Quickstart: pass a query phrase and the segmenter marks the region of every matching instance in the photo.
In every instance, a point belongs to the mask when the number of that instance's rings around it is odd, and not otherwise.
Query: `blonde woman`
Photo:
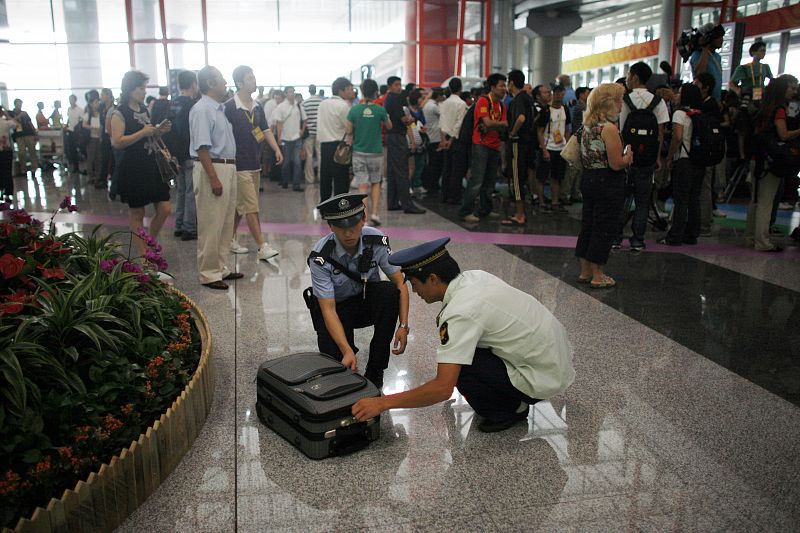
[[[615,286],[616,281],[604,273],[604,266],[608,260],[614,235],[618,228],[618,218],[624,203],[625,169],[631,165],[634,158],[629,145],[623,150],[622,139],[616,123],[622,106],[624,86],[613,83],[603,83],[592,91],[589,96],[580,141],[582,169],[581,192],[583,196],[581,229],[576,246],[576,254],[580,262],[579,282],[588,284],[593,288],[606,288]]]

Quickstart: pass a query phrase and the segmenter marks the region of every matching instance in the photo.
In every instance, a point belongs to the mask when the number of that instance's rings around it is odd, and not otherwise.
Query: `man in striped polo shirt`
[[[301,103],[306,115],[306,123],[308,135],[304,140],[302,148],[305,154],[304,169],[305,179],[307,183],[311,184],[319,181],[318,168],[314,167],[314,154],[319,162],[320,158],[320,150],[316,140],[317,136],[317,119],[318,109],[322,99],[317,93],[316,85],[311,84],[308,89],[310,96]]]

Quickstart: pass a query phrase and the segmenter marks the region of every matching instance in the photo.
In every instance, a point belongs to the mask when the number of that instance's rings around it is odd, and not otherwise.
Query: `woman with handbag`
[[[798,151],[796,144],[790,142],[800,138],[800,129],[788,130],[786,108],[788,102],[794,97],[798,87],[798,79],[791,75],[785,74],[771,81],[766,88],[761,108],[756,116],[756,121],[754,139],[756,143],[754,181],[751,185],[751,199],[748,209],[745,236],[747,245],[764,252],[779,252],[784,249],[769,240],[769,229],[774,200],[782,181],[792,173],[797,171]]]
[[[628,144],[623,152],[622,137],[616,124],[622,105],[624,86],[614,83],[603,83],[593,90],[588,98],[583,130],[579,140],[581,164],[583,168],[581,191],[583,197],[581,229],[578,239],[575,252],[580,262],[580,274],[577,282],[588,284],[593,288],[606,288],[616,286],[616,281],[604,273],[604,266],[608,261],[613,239],[624,202],[626,174],[625,169],[633,162],[633,155]]]
[[[122,151],[122,158],[118,170],[118,191],[122,201],[129,205],[129,227],[135,235],[138,229],[144,226],[145,207],[149,204],[154,204],[155,214],[150,223],[149,234],[156,237],[167,218],[171,213],[169,186],[162,180],[156,160],[157,146],[153,139],[171,130],[171,123],[167,121],[157,126],[151,125],[149,114],[144,104],[148,76],[138,71],[129,71],[122,77],[120,103],[114,111],[111,120],[111,140],[113,148]],[[143,255],[146,250],[146,244],[138,236],[133,236],[139,253]]]

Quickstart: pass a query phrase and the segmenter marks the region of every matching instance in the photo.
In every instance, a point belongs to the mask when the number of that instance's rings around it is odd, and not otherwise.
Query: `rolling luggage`
[[[351,406],[360,399],[380,396],[380,391],[367,379],[349,369],[331,357],[317,352],[309,352],[290,355],[265,362],[259,368],[257,375],[257,413],[261,421],[312,459],[320,459],[334,455],[342,455],[362,449],[380,436],[379,416],[364,422],[358,422],[351,414]]]

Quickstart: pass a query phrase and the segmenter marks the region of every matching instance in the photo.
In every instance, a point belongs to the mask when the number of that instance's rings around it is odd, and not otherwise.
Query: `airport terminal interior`
[[[292,183],[264,167],[257,199],[261,232],[278,254],[264,261],[244,220],[236,231],[239,245],[249,251],[228,255],[228,268],[244,277],[230,281],[228,290],[213,290],[200,283],[197,240],[183,239],[172,213],[157,236],[172,284],[202,308],[210,324],[214,403],[200,432],[176,468],[144,502],[119,521],[119,531],[798,531],[800,520],[800,336],[800,233],[796,175],[783,181],[768,235],[778,254],[758,250],[747,237],[750,173],[736,171],[741,162],[729,154],[727,173],[712,182],[713,215],[693,246],[661,243],[674,199],[654,194],[642,250],[631,249],[629,225],[620,246],[613,246],[605,270],[617,283],[600,289],[583,282],[575,252],[584,209],[578,192],[562,200],[560,211],[524,195],[526,224],[506,224],[516,208],[507,177],[498,174],[491,200],[494,215],[465,220],[459,205],[442,201],[440,175],[411,186],[418,215],[389,207],[386,178],[374,227],[389,237],[393,252],[444,236],[461,270],[485,270],[542,303],[564,327],[574,348],[575,380],[563,393],[533,404],[524,421],[496,434],[477,430],[480,419],[457,389],[447,401],[425,407],[388,410],[380,416],[380,439],[351,454],[313,461],[259,420],[256,411],[256,372],[263,362],[290,354],[317,351],[317,337],[302,292],[313,283],[308,258],[314,244],[331,231],[317,208],[322,196],[314,153],[309,174]],[[178,73],[215,65],[233,90],[236,65],[249,65],[265,96],[290,85],[308,101],[311,83],[329,99],[340,75],[358,89],[366,77],[385,85],[390,75],[418,85],[424,95],[457,77],[477,87],[492,73],[520,69],[530,85],[556,86],[569,76],[572,89],[616,82],[638,61],[665,77],[667,89],[692,80],[692,69],[675,47],[684,30],[719,24],[726,28],[720,68],[725,90],[737,65],[751,65],[750,46],[763,41],[772,73],[800,75],[800,2],[787,0],[633,0],[0,0],[0,101],[9,111],[17,98],[36,125],[36,102],[43,102],[46,123],[59,99],[65,127],[70,94],[83,109],[87,91],[108,88],[119,97],[123,75],[133,68],[148,74],[147,95],[178,94]],[[55,233],[129,230],[129,206],[109,191],[110,171],[91,177],[80,155],[73,155],[61,128],[41,122],[31,166],[15,167],[9,206],[46,221],[66,196],[78,209],[55,217]],[[413,389],[436,377],[440,302],[428,304],[410,290],[409,331],[406,353],[391,356],[381,392],[386,396]],[[373,328],[356,329],[359,370],[365,370]],[[156,214],[148,205],[144,225]],[[544,191],[555,208],[552,186]]]

